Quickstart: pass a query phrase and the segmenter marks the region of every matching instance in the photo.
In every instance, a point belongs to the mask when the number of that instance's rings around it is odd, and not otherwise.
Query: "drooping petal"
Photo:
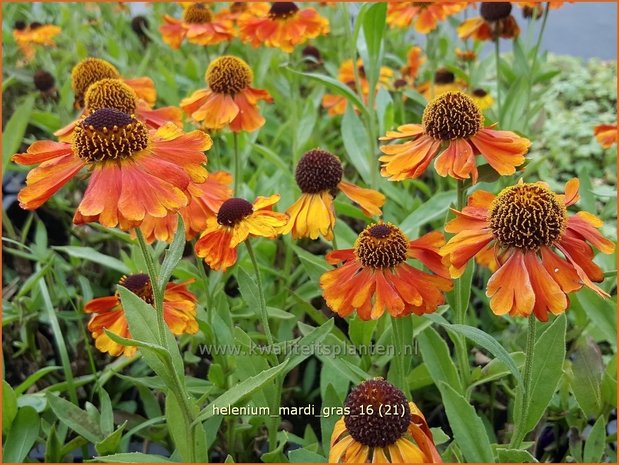
[[[535,295],[526,266],[524,262],[524,252],[518,250],[514,250],[509,257],[490,278],[487,284],[486,294],[490,299],[490,306],[492,311],[498,315],[503,315],[508,313],[513,316],[529,316],[533,310],[535,303]]]
[[[510,131],[501,131],[485,128],[477,132],[477,133],[469,139],[481,155],[485,158],[495,171],[502,175],[509,175],[514,174],[517,167],[524,163],[525,159],[524,155],[527,153],[531,143],[528,139],[521,137]]]
[[[347,182],[341,181],[338,186],[341,191],[350,199],[359,205],[366,216],[377,216],[382,215],[381,207],[382,207],[385,201],[385,196],[381,193],[372,189],[368,189],[362,188]]]

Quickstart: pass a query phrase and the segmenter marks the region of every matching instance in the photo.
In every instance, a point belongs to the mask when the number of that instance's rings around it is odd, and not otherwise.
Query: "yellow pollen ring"
[[[135,113],[137,105],[137,96],[134,90],[120,79],[103,79],[96,82],[89,87],[86,93],[84,101],[87,109],[92,112],[104,108],[113,108],[128,114]]]
[[[111,79],[116,79],[120,78],[120,74],[116,68],[111,64],[104,60],[96,58],[86,58],[76,65],[72,70],[71,76],[72,82],[72,88],[75,95],[75,105],[79,108],[83,108],[85,95],[90,85],[102,79],[110,78]]]
[[[253,72],[247,63],[243,60],[234,56],[222,56],[212,61],[207,69],[205,77],[209,86],[214,92],[223,94],[234,95],[251,85],[253,78]]]
[[[427,134],[436,139],[446,141],[474,136],[483,127],[484,121],[484,117],[482,112],[478,105],[468,96],[460,92],[448,92],[433,99],[426,107],[423,114],[422,122],[425,128]]]
[[[73,147],[77,155],[82,159],[88,162],[99,162],[132,158],[139,152],[147,148],[149,140],[148,131],[143,123],[135,119],[133,115],[128,115],[112,109],[101,109],[80,121],[75,128],[73,139]]]

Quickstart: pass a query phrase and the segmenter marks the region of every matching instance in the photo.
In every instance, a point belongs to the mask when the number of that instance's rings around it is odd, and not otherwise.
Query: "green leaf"
[[[168,391],[166,398],[165,410],[168,429],[181,456],[186,461],[191,460],[191,441],[194,441],[194,450],[203,452],[206,450],[205,433],[202,424],[198,422],[194,425],[192,434],[190,425],[186,425],[177,394]]]
[[[100,426],[101,430],[104,435],[111,435],[114,431],[114,423],[113,408],[111,400],[106,390],[100,385],[98,391],[99,392],[100,404],[100,413],[101,411]]]
[[[477,328],[466,325],[454,324],[447,324],[436,321],[441,325],[463,335],[480,346],[487,350],[498,359],[502,361],[514,376],[519,383],[522,383],[522,378],[521,374],[509,353],[504,348],[494,337]]]
[[[264,302],[264,295],[261,300],[261,298],[257,284],[253,277],[246,272],[243,268],[239,268],[238,276],[237,276],[239,288],[243,301],[252,305],[261,306],[264,308],[266,306],[266,302]],[[262,305],[260,302],[262,299]]]
[[[116,430],[111,433],[101,441],[99,443],[95,444],[95,448],[98,454],[103,455],[108,455],[113,453],[117,450],[119,445],[122,438],[122,434],[127,424],[127,420],[119,426]]]
[[[490,463],[494,463],[494,458],[487,433],[481,419],[476,413],[474,408],[468,403],[464,397],[455,390],[447,383],[440,381],[438,385],[442,398],[446,414],[455,439],[467,462]]]
[[[166,286],[171,277],[174,270],[182,257],[185,246],[185,234],[182,216],[178,213],[177,229],[174,238],[167,251],[160,270],[158,286],[162,291]]]
[[[56,246],[52,249],[64,252],[70,256],[87,260],[104,266],[124,274],[129,274],[131,271],[128,266],[121,261],[115,258],[101,253],[90,247],[74,246]]]
[[[327,458],[315,452],[308,450],[304,448],[297,449],[291,450],[288,454],[289,459],[291,463],[328,463]]]
[[[563,372],[563,363],[565,359],[566,349],[565,345],[566,317],[564,313],[553,321],[548,328],[539,338],[535,344],[534,351],[534,358],[531,370],[531,383],[529,397],[530,401],[526,414],[525,431],[529,432],[537,425],[553,396],[556,390]]]
[[[17,413],[17,398],[16,394],[10,385],[4,380],[2,380],[2,433],[5,434],[9,431]]]
[[[602,458],[605,450],[605,434],[606,420],[603,415],[598,418],[593,426],[585,443],[584,448],[583,459],[585,463],[598,463],[602,462]]]
[[[496,449],[498,463],[538,463],[538,460],[525,450],[501,448]]]
[[[100,457],[96,457],[89,462],[121,463],[176,463],[160,455],[148,454],[135,452],[133,453],[122,453]]]
[[[7,435],[6,440],[3,446],[2,459],[2,463],[19,463],[23,462],[32,448],[39,434],[40,424],[39,416],[33,408],[29,407],[21,407],[15,417],[11,428]]]
[[[323,256],[314,255],[297,246],[293,246],[293,249],[301,262],[302,265],[312,281],[317,285],[319,285],[320,278],[323,274],[331,269]]]
[[[288,359],[280,364],[274,367],[264,371],[257,375],[249,378],[236,385],[230,389],[213,401],[201,412],[196,421],[203,421],[213,416],[215,407],[219,408],[233,405],[242,400],[248,397],[281,374],[286,368],[288,364]]]
[[[596,417],[601,413],[602,403],[601,387],[602,377],[604,370],[602,355],[597,344],[589,338],[583,338],[577,341],[576,348],[572,360],[572,376],[570,380],[570,386],[579,405],[588,417]]]
[[[422,204],[400,223],[401,229],[410,236],[416,236],[420,228],[424,225],[438,219],[443,219],[449,207],[456,200],[456,190],[445,191],[438,193],[426,201]]]
[[[438,387],[441,382],[449,385],[455,392],[462,392],[463,390],[458,374],[447,344],[433,328],[428,327],[417,338],[424,362],[434,382]]]
[[[98,424],[91,419],[87,412],[81,409],[72,403],[62,398],[47,392],[46,397],[49,406],[61,422],[92,443],[96,444],[104,439],[105,437]]]
[[[575,294],[572,300],[572,305],[579,306],[601,332],[609,343],[616,344],[617,326],[617,319],[616,304],[611,300],[602,298],[594,292],[589,289],[583,289]]]
[[[150,349],[145,346],[141,348],[142,355],[148,364],[158,375],[162,377],[168,386],[174,386],[170,379],[171,374],[167,369],[168,365],[164,362],[166,357],[170,356],[170,361],[172,366],[181,380],[184,378],[184,364],[176,340],[165,324],[164,327],[165,336],[167,339],[167,350],[162,354],[155,355],[154,346],[160,345],[159,343],[157,316],[156,312],[154,308],[132,292],[121,286],[117,286],[125,312],[132,337],[136,340],[153,345]]]
[[[317,328],[312,328],[312,330],[295,343],[291,351],[292,354],[296,354],[291,357],[286,371],[288,372],[308,358],[313,353],[309,350],[301,350],[304,348],[309,348],[317,345],[330,333],[334,326],[334,319],[332,318]]]
[[[328,89],[336,94],[343,96],[351,103],[361,111],[367,115],[367,110],[363,102],[356,93],[355,93],[343,83],[331,77],[320,74],[312,73],[305,73],[296,71],[290,68],[287,69],[291,72],[306,77],[319,82],[327,87]]]
[[[2,136],[2,174],[6,173],[10,161],[10,157],[16,153],[19,149],[25,134],[35,100],[35,95],[31,94],[17,107],[6,124]]]
[[[15,389],[15,394],[19,396],[20,395],[25,392],[40,379],[48,374],[61,369],[63,367],[55,366],[49,366],[41,368],[27,378],[19,385]]]
[[[157,344],[153,344],[140,341],[135,339],[131,339],[125,338],[114,333],[110,331],[106,328],[104,328],[105,334],[113,341],[117,343],[122,345],[139,347],[149,349],[155,352],[162,357],[165,357],[167,354],[166,350],[161,346]]]
[[[362,17],[359,18],[362,24],[363,37],[359,36],[357,42],[357,47],[362,58],[364,66],[370,87],[370,89],[374,89],[380,74],[380,65],[382,64],[383,46],[383,40],[386,24],[387,2],[378,2],[368,6]]]
[[[371,166],[369,162],[369,156],[372,155],[371,149],[367,143],[367,131],[357,114],[351,106],[348,106],[342,119],[341,126],[341,132],[343,144],[349,160],[362,178],[368,184],[371,180]]]

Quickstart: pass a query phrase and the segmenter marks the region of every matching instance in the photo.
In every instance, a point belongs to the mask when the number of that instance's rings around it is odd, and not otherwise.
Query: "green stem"
[[[463,389],[467,388],[470,371],[466,338],[462,335],[458,333],[455,340],[455,350],[460,373],[463,384]],[[468,302],[462,302],[462,277],[455,280],[454,285],[454,293],[456,306],[455,313],[455,323],[462,325],[466,324],[466,313],[468,306]],[[464,181],[457,181],[457,210],[461,212],[465,204],[465,192]]]
[[[543,16],[541,28],[536,43],[534,50],[535,50],[530,70],[531,79],[535,79],[535,69],[537,65],[537,61],[539,52],[546,25],[549,12],[549,2],[547,2],[545,8]],[[529,116],[530,118],[529,109],[530,105],[532,88],[534,84],[534,81],[531,81],[528,86],[526,99],[527,105],[526,107],[527,111],[526,115],[527,123],[526,130],[529,131]]]
[[[510,445],[510,448],[515,449],[520,448],[526,434],[526,412],[528,411],[530,400],[530,388],[532,367],[534,358],[534,350],[536,335],[536,324],[535,317],[532,313],[528,320],[527,343],[526,341],[525,363],[523,377],[523,383],[521,387],[517,392],[521,400],[519,404],[520,408],[518,413],[517,420]]]
[[[238,136],[238,132],[233,132],[234,161],[234,195],[235,197],[239,195],[239,191],[241,182],[242,174],[240,155],[239,151]]]
[[[396,384],[404,393],[408,399],[410,392],[407,381],[404,357],[405,357],[404,346],[405,343],[402,325],[404,318],[391,317],[393,335],[394,353],[392,360],[396,373]]]
[[[163,295],[162,291],[159,287],[157,281],[158,274],[155,265],[154,261],[150,252],[150,248],[147,244],[140,228],[135,228],[139,246],[145,262],[153,291],[154,302],[154,306],[157,313],[157,322],[159,341],[163,347],[167,348],[167,340],[165,330],[165,324],[163,314]]]
[[[500,67],[500,40],[497,36],[494,41],[495,47],[494,46],[495,54],[496,75],[497,105],[498,112],[499,118],[499,122],[501,117],[501,90]]]
[[[169,353],[168,340],[165,325],[163,310],[163,296],[165,289],[165,283],[161,288],[158,284],[158,273],[150,250],[140,229],[135,229],[139,246],[146,264],[153,291],[154,301],[154,305],[157,315],[157,322],[159,341],[161,346]],[[188,462],[196,462],[196,454],[194,437],[195,425],[193,424],[195,417],[192,412],[192,407],[190,404],[190,397],[186,390],[185,386],[178,374],[169,357],[163,362],[167,365],[167,369],[171,376],[172,386],[168,386],[169,394],[175,395],[179,404],[189,436],[186,440],[189,452]]]
[[[265,297],[260,273],[257,261],[249,238],[245,242],[246,247],[254,269],[259,295],[260,318],[262,323],[269,346],[272,347],[274,343],[272,334],[270,329]]]

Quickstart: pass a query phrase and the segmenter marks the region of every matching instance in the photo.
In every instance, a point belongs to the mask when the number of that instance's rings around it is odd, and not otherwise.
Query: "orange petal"
[[[382,207],[385,201],[385,196],[381,193],[375,190],[362,188],[347,182],[341,181],[338,186],[341,191],[350,199],[359,205],[366,216],[378,216],[382,215],[381,207]]]
[[[497,172],[502,175],[510,175],[515,173],[515,168],[525,162],[525,156],[531,144],[529,140],[509,131],[498,131],[486,128],[481,130],[469,139],[480,153]]]
[[[490,306],[493,312],[498,315],[503,315],[507,313],[513,316],[529,316],[533,310],[535,303],[535,296],[528,272],[524,262],[524,253],[518,250],[514,250],[509,257],[490,278],[487,285],[486,295],[490,298]]]

